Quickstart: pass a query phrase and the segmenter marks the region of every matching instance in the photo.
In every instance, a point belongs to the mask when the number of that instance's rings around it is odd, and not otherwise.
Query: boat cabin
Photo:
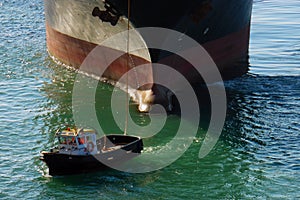
[[[97,153],[97,144],[96,146],[97,135],[96,131],[92,129],[72,129],[68,128],[68,129],[62,131],[58,131],[55,136],[58,140],[58,148],[61,153],[66,152],[70,153],[70,151],[74,153],[80,154],[80,151],[83,155],[84,154],[88,153],[93,154]]]

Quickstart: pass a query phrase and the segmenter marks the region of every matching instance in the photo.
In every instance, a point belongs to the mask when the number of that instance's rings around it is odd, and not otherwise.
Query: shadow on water
[[[250,169],[258,170],[264,172],[264,177],[269,180],[261,183],[265,185],[272,184],[273,180],[284,183],[283,178],[275,176],[274,171],[278,170],[287,174],[296,172],[299,168],[299,149],[297,142],[300,138],[299,132],[300,128],[299,122],[300,118],[300,76],[273,76],[275,77],[252,75],[251,74],[235,80],[226,82],[228,101],[227,117],[223,132],[221,139],[224,143],[240,152],[239,157],[246,155],[246,160],[251,161]]]
[[[232,138],[233,141],[238,140],[245,144],[245,143],[261,145],[267,145],[273,134],[282,134],[287,133],[293,130],[298,130],[299,126],[296,122],[299,117],[300,83],[299,77],[293,76],[285,76],[273,77],[253,75],[250,74],[232,81],[225,82],[227,94],[227,114],[226,125],[225,123],[223,138]]]

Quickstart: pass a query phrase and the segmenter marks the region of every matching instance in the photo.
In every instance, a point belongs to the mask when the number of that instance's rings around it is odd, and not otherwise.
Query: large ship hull
[[[205,48],[217,66],[223,78],[228,79],[245,74],[248,70],[248,55],[250,24],[253,0],[192,0],[187,1],[177,0],[172,2],[155,0],[151,1],[141,0],[131,2],[130,21],[129,28],[133,30],[142,27],[161,27],[181,32],[195,40]],[[128,69],[128,63],[126,54],[117,58],[111,63],[106,63],[107,55],[122,55],[124,48],[128,43],[126,37],[121,40],[106,42],[109,38],[128,29],[128,0],[45,0],[46,31],[48,51],[54,58],[67,65],[79,68],[94,48],[100,45],[104,54],[97,58],[97,65],[88,67],[86,72],[105,77],[110,80],[117,81]],[[193,71],[187,62],[183,61],[174,63],[174,56],[159,50],[147,49],[147,41],[136,31],[130,35],[131,48],[140,47],[138,51],[130,52],[130,63],[129,68],[150,63],[162,63],[170,66],[179,71],[193,84],[204,83],[200,76],[192,76]],[[129,84],[134,88],[138,88],[140,92],[138,98],[139,103],[147,103],[153,84],[138,85],[140,79],[149,83],[155,83],[155,72],[150,68],[145,68],[133,77],[129,77]],[[104,74],[102,68],[106,68]]]

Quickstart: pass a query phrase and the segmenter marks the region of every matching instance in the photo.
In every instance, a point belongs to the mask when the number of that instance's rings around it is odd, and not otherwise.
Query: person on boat
[[[70,144],[76,146],[77,145],[76,142],[75,137],[72,137]]]
[[[84,138],[78,138],[79,145],[80,144],[84,144],[85,143]]]

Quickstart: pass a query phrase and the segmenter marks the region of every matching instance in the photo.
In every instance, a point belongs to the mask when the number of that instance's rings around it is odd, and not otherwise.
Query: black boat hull
[[[106,149],[106,151],[99,151],[99,153],[92,155],[87,152],[86,151],[86,155],[75,155],[63,153],[57,153],[59,152],[54,150],[51,152],[41,152],[40,160],[46,163],[49,169],[49,175],[55,176],[58,175],[67,175],[74,174],[91,172],[95,171],[111,169],[118,169],[119,166],[136,157],[140,154],[143,149],[143,144],[142,139],[138,139],[132,142],[133,137],[129,136],[117,135],[111,135],[107,137],[107,143],[105,147],[103,146],[104,142],[103,137],[99,140],[97,145],[99,149]],[[118,149],[109,151],[107,149],[111,148],[120,143],[129,143],[124,145]]]

